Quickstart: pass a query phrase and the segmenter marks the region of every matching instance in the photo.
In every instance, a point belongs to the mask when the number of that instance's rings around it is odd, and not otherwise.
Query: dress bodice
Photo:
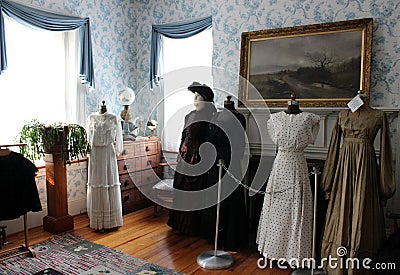
[[[371,144],[373,143],[377,134],[382,127],[384,113],[380,110],[372,109],[366,113],[362,115],[358,112],[353,113],[349,110],[342,111],[339,115],[338,122],[339,125],[343,134],[344,141],[357,139],[362,140],[369,140]],[[367,119],[365,115],[368,115]]]
[[[314,142],[319,129],[319,116],[308,112],[304,112],[297,114],[287,114],[283,111],[278,113],[272,114],[267,123],[268,132],[272,140],[278,147],[282,151],[303,151],[307,145]]]
[[[182,134],[182,138],[179,150],[181,157],[187,162],[192,164],[196,163],[200,161],[199,150],[201,145],[209,139],[209,122],[212,116],[212,112],[200,111],[192,111],[186,115],[184,128]]]
[[[278,147],[278,152],[275,158],[273,166],[266,189],[267,193],[281,192],[288,190],[301,183],[308,182],[308,177],[307,164],[304,155],[304,150],[309,143],[314,143],[319,129],[319,116],[311,113],[305,112],[297,114],[287,114],[284,112],[280,112],[271,115],[267,123],[268,132],[272,140]]]
[[[116,153],[119,154],[122,150],[122,131],[119,119],[116,115],[107,112],[102,114],[96,112],[91,114],[88,118],[87,125],[88,134],[89,138],[89,142],[91,146],[106,146],[111,145],[116,140]]]

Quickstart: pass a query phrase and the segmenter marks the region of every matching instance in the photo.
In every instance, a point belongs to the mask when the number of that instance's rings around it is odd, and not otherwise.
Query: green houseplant
[[[89,150],[89,146],[85,129],[81,126],[77,124],[55,123],[47,125],[35,119],[34,119],[24,125],[23,126],[17,138],[20,143],[26,143],[26,146],[21,147],[21,154],[33,161],[40,159],[44,156],[45,153],[49,153],[55,150],[61,151],[61,158],[66,164],[73,160],[79,160],[80,157],[85,156]]]

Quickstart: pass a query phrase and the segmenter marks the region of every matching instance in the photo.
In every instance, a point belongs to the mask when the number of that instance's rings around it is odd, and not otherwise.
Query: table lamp
[[[134,102],[135,98],[135,94],[131,88],[127,87],[125,87],[125,88],[119,91],[118,94],[118,99],[120,103],[124,106],[124,109],[122,110],[120,115],[124,122],[123,125],[123,129],[124,133],[130,133],[131,129],[129,129],[129,123],[132,119],[132,114],[130,110],[130,105]]]

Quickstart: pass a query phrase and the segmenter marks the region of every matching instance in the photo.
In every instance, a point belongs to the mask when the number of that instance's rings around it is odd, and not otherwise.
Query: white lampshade
[[[118,92],[118,98],[119,102],[123,105],[130,105],[134,102],[135,98],[135,94],[133,90],[131,88],[127,87],[125,87],[125,88],[119,91]]]

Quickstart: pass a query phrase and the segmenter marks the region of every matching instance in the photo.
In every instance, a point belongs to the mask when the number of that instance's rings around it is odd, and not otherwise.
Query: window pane
[[[211,74],[212,60],[212,28],[189,38],[183,39],[174,39],[163,37],[163,41],[162,45],[163,49],[163,64],[164,104],[164,116],[163,145],[164,150],[170,150],[177,151],[179,146],[184,123],[184,118],[187,113],[194,109],[193,103],[194,95],[187,90],[187,86],[194,81],[198,81],[205,84],[212,86],[212,78]]]
[[[56,32],[35,30],[22,25],[6,17],[5,18],[5,26],[8,67],[0,76],[0,90],[1,94],[0,113],[0,120],[2,129],[8,129],[0,131],[0,144],[10,143],[14,142],[15,137],[22,127],[23,123],[35,118],[46,123],[65,121],[65,60],[63,36],[63,32]]]

